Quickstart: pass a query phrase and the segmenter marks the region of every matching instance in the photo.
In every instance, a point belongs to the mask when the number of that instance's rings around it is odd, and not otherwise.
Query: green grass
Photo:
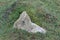
[[[6,2],[2,5],[0,4],[1,5],[0,8],[0,40],[60,40],[60,0],[18,0],[17,3],[18,1],[17,5],[13,11],[8,14],[9,13],[4,13],[4,12],[6,9],[11,7],[11,5],[17,0],[9,0],[11,1],[7,0],[6,1],[4,0],[0,0],[0,2]],[[23,11],[27,11],[27,12],[30,17],[32,21],[33,22],[39,25],[47,30],[47,33],[45,34],[38,33],[34,34],[31,34],[27,32],[24,30],[18,30],[13,28],[13,26],[14,22],[18,19],[20,15]],[[7,15],[4,15],[5,14]],[[7,17],[4,17],[5,16]]]

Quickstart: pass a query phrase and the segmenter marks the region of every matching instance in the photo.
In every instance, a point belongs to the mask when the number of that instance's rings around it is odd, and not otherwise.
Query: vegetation
[[[0,0],[0,40],[60,40],[60,0],[16,0],[18,1],[14,0]],[[27,11],[27,12],[30,17],[32,21],[33,22],[39,25],[47,30],[47,33],[45,34],[38,33],[32,34],[29,33],[24,30],[22,30],[14,29],[13,26],[14,22],[18,19],[20,15],[23,11]],[[15,6],[15,4],[16,4],[16,5]],[[11,10],[11,8],[12,8],[12,9]]]

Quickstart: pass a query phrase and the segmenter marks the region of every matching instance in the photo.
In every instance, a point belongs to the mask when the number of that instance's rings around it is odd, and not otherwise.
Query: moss
[[[4,20],[6,19],[2,18],[2,15],[5,13],[0,13],[1,14],[0,17],[0,39],[2,40],[60,40],[59,36],[60,38],[60,32],[59,29],[60,31],[59,25],[60,27],[60,20],[59,22],[60,18],[60,11],[59,13],[60,9],[60,7],[59,3],[60,5],[59,0],[55,1],[57,0],[49,0],[51,1],[47,0],[43,1],[45,0],[37,0],[39,1],[34,0],[28,1],[30,0],[22,0],[20,4],[20,0],[18,4],[17,2],[17,5],[15,9],[11,12],[9,13],[12,13],[8,15],[8,19]],[[24,11],[28,11],[27,12],[30,17],[32,21],[33,22],[39,25],[47,30],[47,33],[45,34],[38,33],[34,34],[31,34],[23,30],[21,30],[13,29],[13,25],[15,21],[19,18],[20,14]],[[26,1],[26,3],[24,3],[22,2]],[[2,8],[2,10],[3,10],[3,9]],[[47,16],[47,14],[48,14],[48,15]],[[15,39],[15,38],[16,38],[17,39]]]

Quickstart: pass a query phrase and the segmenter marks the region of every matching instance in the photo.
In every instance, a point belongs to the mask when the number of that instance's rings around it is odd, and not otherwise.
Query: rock
[[[25,30],[30,33],[35,33],[39,32],[42,33],[46,33],[46,30],[36,24],[30,21],[32,20],[30,18],[26,12],[27,11],[23,11],[21,15],[20,13],[20,16],[14,24],[14,28]]]

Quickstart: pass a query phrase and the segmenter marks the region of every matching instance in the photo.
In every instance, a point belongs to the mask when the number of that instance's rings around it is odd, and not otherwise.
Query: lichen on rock
[[[42,33],[46,33],[46,30],[36,24],[32,22],[31,21],[31,20],[27,13],[25,12],[27,11],[23,11],[21,15],[20,13],[20,16],[14,24],[14,28],[25,30],[28,32],[33,33],[37,33],[38,32]]]

